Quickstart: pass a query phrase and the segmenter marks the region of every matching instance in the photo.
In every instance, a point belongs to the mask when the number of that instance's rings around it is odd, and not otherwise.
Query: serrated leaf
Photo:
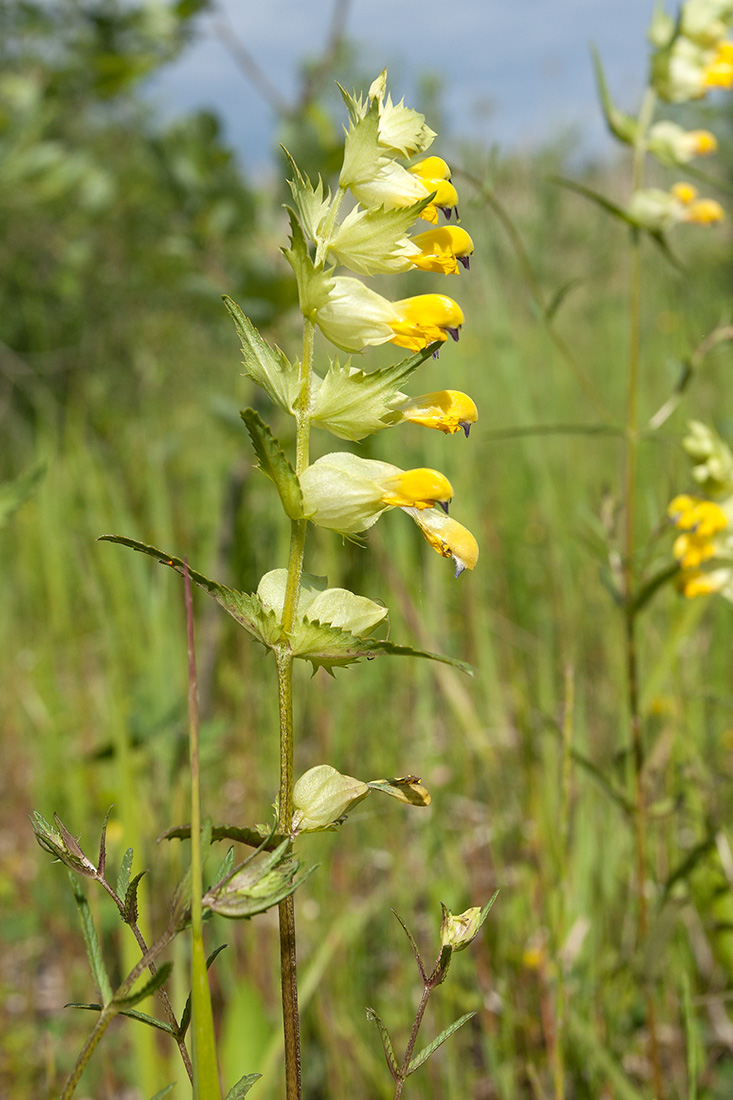
[[[230,1089],[224,1100],[242,1100],[242,1099],[262,1075],[258,1073],[252,1073],[244,1076]]]
[[[372,1007],[367,1007],[366,1012],[367,1018],[370,1022],[374,1022],[379,1031],[382,1042],[386,1060],[391,1073],[395,1081],[401,1080],[400,1068],[397,1061],[391,1039],[386,1027],[377,1012]]]
[[[69,874],[72,890],[79,914],[87,953],[93,978],[105,1005],[112,1000],[112,987],[105,967],[101,949],[89,905],[85,895],[75,877]]]
[[[409,206],[389,209],[380,206],[367,209],[356,207],[343,219],[331,241],[320,242],[316,254],[316,263],[326,261],[343,265],[356,272],[369,276],[381,273],[395,273],[406,270],[405,247],[408,241],[406,232],[431,202],[431,197],[427,196]]]
[[[292,413],[300,391],[299,373],[296,365],[290,363],[284,354],[277,346],[271,347],[234,301],[225,295],[223,301],[234,322],[241,343],[244,356],[243,363],[247,376],[266,391],[274,403]]]
[[[432,344],[414,355],[396,364],[370,372],[352,368],[348,362],[342,365],[338,360],[333,360],[324,378],[316,378],[314,382],[315,395],[312,423],[330,432],[340,438],[357,441],[388,426],[392,411],[389,404],[404,383],[424,361],[431,356],[437,345]]]
[[[163,962],[154,974],[150,975],[141,987],[127,996],[113,999],[113,1003],[118,1012],[125,1010],[129,1010],[156,991],[166,982],[172,970],[173,964],[169,962]]]
[[[10,481],[0,485],[0,528],[16,513],[36,489],[46,471],[46,463],[38,463],[22,474]]]
[[[294,178],[288,181],[295,204],[298,217],[305,233],[316,245],[320,235],[320,231],[327,216],[331,203],[331,195],[330,188],[325,198],[323,182],[320,176],[315,187],[311,182],[307,175],[301,172],[293,158],[285,147],[280,145],[287,159]]]
[[[406,1076],[408,1076],[415,1072],[450,1036],[472,1018],[477,1014],[475,1012],[471,1012],[464,1015],[443,1031],[429,1044],[412,1059],[407,1067]]]
[[[384,655],[418,657],[437,661],[457,668],[469,675],[473,675],[473,670],[467,663],[456,659],[407,646],[401,646],[385,640],[374,640],[356,636],[325,624],[306,620],[300,622],[291,641],[294,656],[310,661],[314,668],[322,667],[329,671],[337,667],[346,667],[363,658],[370,659]]]
[[[116,892],[119,898],[124,899],[128,888],[133,857],[133,850],[130,846],[126,851],[123,856],[117,879]]]
[[[370,781],[366,784],[372,789],[376,790],[400,801],[414,806],[425,807],[429,806],[431,802],[431,796],[427,789],[421,785],[420,779],[414,776],[409,776],[401,778],[382,779]]]
[[[264,609],[256,595],[249,595],[222,585],[189,568],[189,575],[192,582],[208,592],[235,620],[264,645],[269,648],[272,644],[271,637],[279,635],[279,627],[275,616]],[[166,554],[154,547],[124,536],[112,535],[103,535],[97,541],[105,541],[126,546],[152,557],[182,575],[184,574],[184,563],[180,558]]]
[[[191,993],[189,992],[180,1020],[178,1033],[181,1039],[185,1037],[186,1032],[190,1024],[191,1016]],[[206,959],[206,969],[209,969],[216,958],[228,945],[222,944],[212,951]]]
[[[263,836],[270,837],[270,830],[264,827],[265,833],[261,832],[257,829],[227,825],[214,825],[212,829],[212,841],[227,839],[246,844],[251,847],[259,848],[263,840]],[[190,839],[190,824],[185,824],[167,829],[158,839]],[[264,846],[266,850],[271,850],[278,846],[284,838],[279,834],[272,834],[272,841],[267,840]]]
[[[138,905],[137,894],[140,882],[148,870],[143,870],[137,874],[128,886],[125,894],[123,906],[124,908],[124,919],[126,923],[131,924],[136,923],[138,916]]]
[[[249,408],[242,411],[241,415],[251,439],[261,469],[273,482],[277,489],[287,516],[294,521],[303,517],[303,500],[299,482],[292,466],[274,435],[255,410]]]

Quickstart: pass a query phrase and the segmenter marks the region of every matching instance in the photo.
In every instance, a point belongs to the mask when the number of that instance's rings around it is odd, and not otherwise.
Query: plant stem
[[[295,620],[306,544],[307,520],[291,520],[291,537],[280,643],[275,649],[278,689],[280,742],[280,775],[277,832],[288,835],[292,830],[294,749],[292,686],[293,659],[289,639]],[[297,956],[294,901],[292,895],[279,904],[280,959],[287,1100],[301,1100],[301,1083],[300,1031],[297,982]],[[303,351],[300,367],[300,388],[296,411],[296,474],[300,475],[308,465],[311,413],[311,390],[314,332],[314,323],[306,318],[304,326]]]
[[[192,1010],[193,1092],[194,1100],[214,1100],[221,1097],[217,1061],[212,1008],[203,938],[203,918],[201,901],[203,892],[203,864],[201,848],[201,823],[198,708],[191,588],[187,559],[184,563],[184,582],[186,609],[188,662],[188,690],[190,742],[191,804],[191,922],[192,944]]]
[[[432,986],[429,981],[424,984],[422,997],[416,1015],[400,1069],[400,1074],[395,1086],[394,1100],[399,1100],[407,1077],[407,1071],[413,1052],[422,1021],[432,989]]]
[[[647,813],[644,777],[645,757],[640,700],[637,637],[636,631],[637,609],[634,597],[636,580],[633,561],[635,548],[635,505],[639,438],[638,421],[638,396],[641,340],[641,303],[642,281],[641,240],[639,232],[635,230],[632,239],[632,258],[630,297],[630,327],[626,429],[625,511],[623,576],[624,580],[624,638],[626,661],[627,701],[629,716],[634,788],[633,813],[636,864],[637,936],[639,944],[643,944],[648,934],[649,923],[646,890],[648,861],[647,848]],[[656,99],[654,92],[648,89],[643,100],[638,119],[638,135],[634,148],[632,187],[635,192],[642,184],[647,131],[653,115]],[[660,1061],[655,1008],[652,992],[646,989],[646,1011],[649,1046],[656,1100],[663,1100],[664,1091]]]

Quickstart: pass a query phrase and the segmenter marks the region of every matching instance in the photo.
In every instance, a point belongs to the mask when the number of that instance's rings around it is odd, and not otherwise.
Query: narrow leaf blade
[[[145,999],[160,988],[167,980],[171,972],[173,963],[165,961],[158,969],[141,987],[125,997],[114,998],[113,1003],[118,1011],[130,1009]]]
[[[244,1076],[230,1089],[226,1096],[225,1100],[241,1100],[261,1077],[262,1075],[258,1073],[253,1073]]]
[[[415,1071],[454,1033],[468,1021],[475,1016],[475,1012],[471,1012],[464,1015],[443,1031],[429,1044],[412,1059],[407,1068],[407,1076],[411,1075]]]
[[[86,897],[74,876],[70,875],[73,893],[79,914],[87,953],[93,977],[105,1005],[112,1001],[112,987],[105,966],[91,911]]]
[[[400,1069],[394,1051],[391,1039],[386,1027],[378,1014],[373,1008],[367,1007],[366,1010],[367,1019],[375,1023],[379,1031],[382,1042],[387,1063],[391,1073],[395,1081],[401,1080]]]
[[[262,470],[273,482],[277,489],[287,516],[293,520],[303,518],[303,502],[301,488],[294,470],[277,440],[269,428],[255,410],[249,408],[244,410],[240,414],[244,422]]]

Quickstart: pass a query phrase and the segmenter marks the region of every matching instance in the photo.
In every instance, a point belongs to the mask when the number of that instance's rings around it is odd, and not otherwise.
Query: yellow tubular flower
[[[473,569],[478,559],[479,553],[478,545],[471,532],[453,519],[434,510],[420,511],[415,508],[405,508],[405,510],[416,522],[430,546],[444,557],[451,558],[455,566],[455,577],[459,576],[465,569]]]
[[[421,270],[439,272],[447,274],[457,273],[459,263],[467,269],[469,268],[469,258],[474,249],[473,241],[466,231],[458,227],[445,226],[421,233],[411,238],[411,243],[420,249],[420,254],[409,258],[412,266]]]
[[[726,514],[720,506],[713,502],[683,494],[676,497],[671,501],[668,507],[668,515],[677,528],[686,532],[692,532],[701,537],[710,537],[722,530],[729,524]]]
[[[717,139],[710,131],[702,130],[694,130],[687,133],[687,139],[692,150],[696,156],[704,156],[709,155],[717,151],[718,145]]]
[[[684,220],[688,223],[700,225],[709,225],[721,221],[725,216],[723,208],[716,200],[708,199],[703,199],[695,202],[690,205],[686,216]]]
[[[411,166],[408,170],[411,174],[417,177],[429,193],[435,193],[434,201],[419,214],[422,219],[437,224],[439,208],[448,221],[452,212],[455,208],[456,221],[459,220],[457,205],[459,196],[450,181],[451,176],[449,166],[441,157],[431,156]]]
[[[729,89],[733,86],[733,42],[723,41],[718,44],[713,58],[705,68],[704,83],[706,87],[717,87]]]
[[[695,569],[684,572],[680,579],[680,587],[684,596],[691,599],[700,596],[718,593],[732,582],[731,569],[724,568],[705,572]]]
[[[402,472],[385,480],[382,484],[384,490],[381,500],[383,504],[392,507],[413,507],[419,510],[429,508],[438,503],[447,514],[448,504],[453,496],[453,489],[447,478],[439,472],[429,468],[417,468]]]
[[[689,205],[697,198],[698,192],[697,188],[693,185],[685,181],[681,181],[671,186],[671,194],[680,202],[685,206]]]
[[[392,302],[394,317],[388,322],[394,334],[390,342],[413,351],[418,351],[436,341],[444,342],[449,334],[456,342],[459,337],[459,330],[465,318],[458,304],[447,296],[438,294],[427,294]]]
[[[459,391],[443,390],[405,399],[398,408],[402,420],[442,431],[447,434],[453,434],[462,430],[468,438],[471,425],[478,420],[478,412],[475,404],[469,396]]]

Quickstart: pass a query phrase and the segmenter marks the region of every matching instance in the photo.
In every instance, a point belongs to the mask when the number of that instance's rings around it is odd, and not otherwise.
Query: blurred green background
[[[451,386],[471,393],[481,414],[469,441],[407,426],[367,440],[360,454],[444,470],[457,490],[453,512],[480,540],[480,565],[457,582],[402,514],[386,515],[361,549],[320,530],[312,535],[305,568],[389,605],[392,637],[470,660],[475,678],[417,661],[383,659],[330,677],[298,669],[296,771],[324,762],[364,779],[416,773],[434,795],[429,811],[370,798],[337,834],[305,839],[302,855],[322,866],[298,896],[306,1097],[361,1100],[393,1094],[376,1030],[365,1021],[365,1004],[379,1010],[398,1043],[406,1040],[419,991],[409,947],[389,908],[397,909],[428,956],[437,949],[441,900],[457,913],[502,891],[478,941],[457,958],[426,1019],[426,1040],[466,1010],[478,1014],[407,1086],[411,1095],[510,1100],[553,1097],[553,1050],[561,1036],[568,1099],[621,1100],[651,1097],[643,1017],[646,988],[656,996],[669,1096],[727,1100],[733,1088],[733,934],[731,608],[721,601],[684,604],[671,589],[661,592],[645,620],[641,657],[651,793],[652,933],[643,953],[635,951],[632,830],[622,799],[628,764],[621,619],[604,582],[618,515],[627,336],[628,235],[600,210],[551,181],[566,172],[573,144],[561,140],[520,159],[469,141],[451,151],[463,222],[477,245],[472,270],[449,286],[467,316],[461,342],[424,367],[414,393]],[[181,581],[149,560],[95,538],[118,532],[188,557],[192,567],[249,592],[265,571],[285,564],[288,532],[268,482],[256,472],[237,410],[255,404],[287,445],[291,429],[241,375],[238,341],[219,297],[227,292],[275,343],[298,354],[294,281],[278,250],[285,241],[284,184],[255,186],[245,177],[214,116],[200,112],[163,125],[144,103],[144,81],[178,55],[195,32],[200,3],[181,1],[162,22],[150,6],[7,1],[2,10],[0,112],[0,479],[7,483],[44,464],[35,491],[0,529],[0,718],[4,759],[0,783],[0,934],[0,1094],[11,1100],[56,1096],[90,1028],[90,1016],[62,1006],[96,997],[65,872],[35,846],[27,814],[57,812],[93,858],[108,807],[110,861],[131,845],[146,879],[144,926],[160,930],[186,849],[155,837],[188,817],[185,643]],[[278,751],[274,664],[215,604],[196,594],[196,623],[203,720],[204,809],[217,822],[267,821],[276,789]],[[731,310],[730,229],[681,240],[682,270],[645,251],[642,422],[664,402],[678,380],[682,360]],[[245,1072],[265,1073],[252,1095],[263,1100],[281,1093],[275,919],[271,914],[244,925],[211,921],[208,945],[229,944],[211,971],[226,1087]],[[641,451],[639,522],[649,569],[670,559],[664,507],[689,481],[679,441],[690,415],[733,435],[726,395],[732,354],[724,344],[706,363],[685,404]],[[117,1021],[106,1037],[77,1095],[97,1098],[148,1097],[171,1081],[187,1096],[171,1050],[129,1021]],[[333,78],[351,85],[353,51],[345,44],[310,64],[303,99],[280,132],[305,170],[328,173],[337,162],[342,120],[328,108]],[[111,905],[89,892],[113,971],[131,951]],[[587,167],[583,181],[623,201],[628,175],[612,158]],[[712,118],[723,148],[715,169],[730,188],[729,118],[719,108]],[[180,1012],[187,986],[185,947],[177,948],[172,991]],[[426,289],[420,277],[401,276],[395,298]],[[534,283],[495,202],[523,239]],[[573,280],[551,323],[540,309]],[[561,1031],[556,1017],[560,978],[569,1002]],[[393,360],[394,349],[365,355],[366,367]],[[314,454],[344,447],[319,435]],[[580,386],[563,347],[590,382]],[[563,761],[563,725],[575,755]]]

